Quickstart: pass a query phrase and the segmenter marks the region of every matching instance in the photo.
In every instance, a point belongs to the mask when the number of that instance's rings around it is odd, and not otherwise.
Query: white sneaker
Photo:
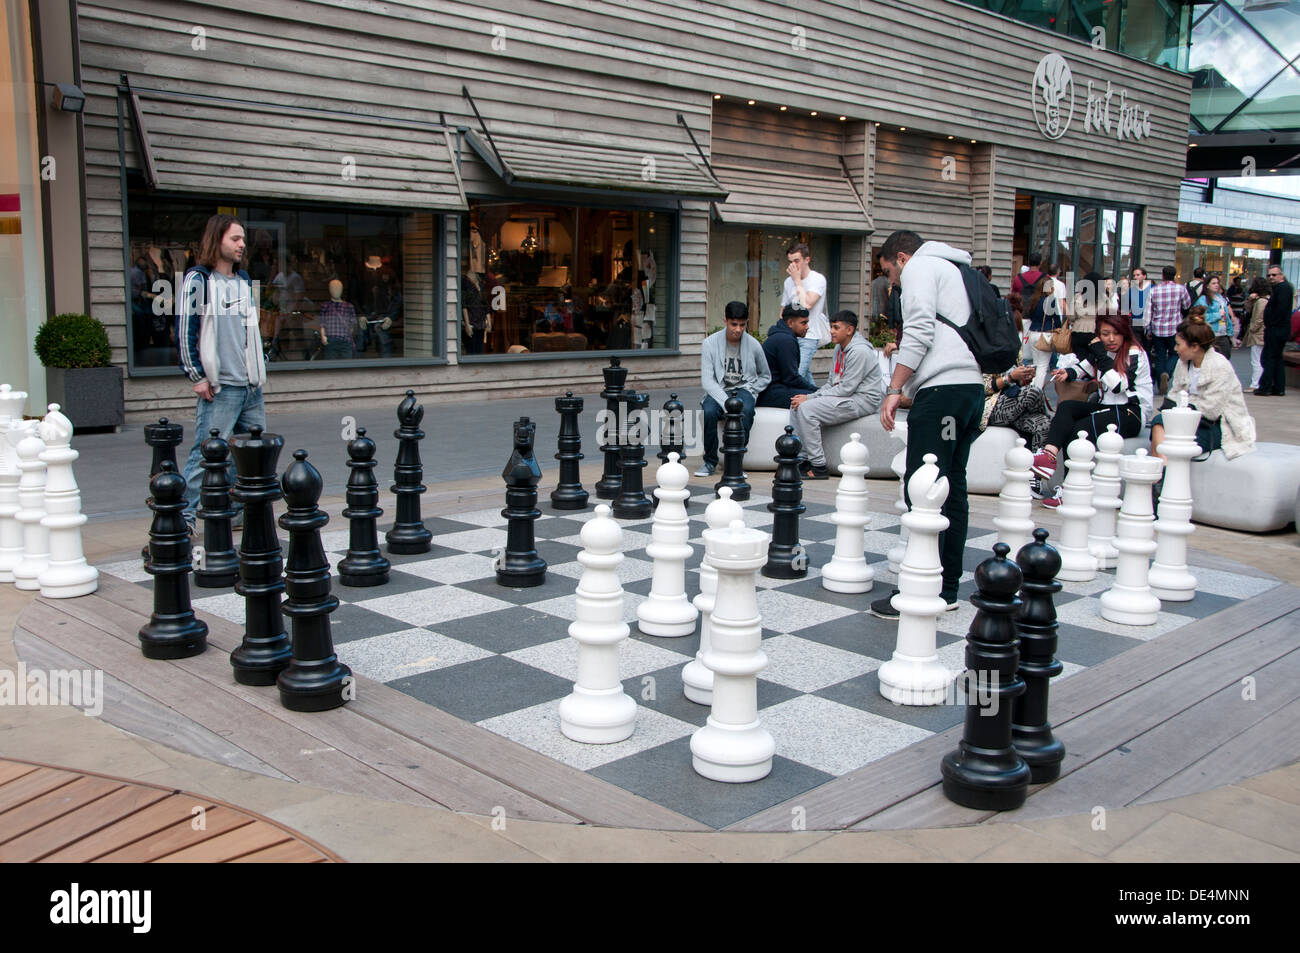
[[[694,474],[697,477],[708,477],[713,475],[716,469],[715,465],[704,462]]]

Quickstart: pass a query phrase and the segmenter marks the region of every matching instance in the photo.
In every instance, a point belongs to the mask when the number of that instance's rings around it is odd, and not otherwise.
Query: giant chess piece
[[[1090,550],[1088,537],[1090,522],[1095,513],[1092,503],[1093,487],[1091,476],[1096,448],[1087,438],[1086,432],[1079,431],[1076,439],[1068,444],[1066,461],[1067,475],[1062,485],[1062,502],[1059,509],[1063,522],[1060,540],[1058,548],[1062,563],[1059,575],[1061,580],[1080,582],[1095,579],[1097,572],[1097,561]]]
[[[357,428],[356,437],[349,442],[347,448],[350,473],[346,491],[347,506],[341,515],[349,521],[349,549],[338,565],[339,580],[342,585],[350,587],[372,587],[386,584],[389,580],[390,562],[381,553],[378,542],[377,521],[384,511],[378,506],[379,490],[374,474],[376,445],[366,434],[366,428]]]
[[[1023,806],[1032,772],[1012,743],[1013,702],[1025,692],[1025,684],[1018,675],[1019,655],[1015,616],[1022,603],[1016,594],[1022,583],[1022,570],[1006,558],[1010,550],[1004,543],[994,545],[994,557],[981,563],[974,572],[978,592],[971,600],[978,610],[968,632],[965,656],[968,680],[973,675],[974,687],[968,687],[964,731],[957,749],[942,758],[943,794],[955,803],[977,810],[994,811],[1012,810]]]
[[[1105,433],[1099,435],[1097,441],[1096,466],[1092,476],[1094,490],[1092,503],[1095,512],[1089,524],[1089,550],[1097,561],[1098,570],[1115,568],[1119,554],[1114,543],[1117,512],[1120,508],[1121,483],[1119,473],[1119,463],[1123,453],[1124,442],[1115,424],[1109,424]]]
[[[623,741],[632,735],[635,725],[637,705],[623,690],[619,674],[619,646],[629,635],[629,627],[623,620],[624,594],[615,569],[622,561],[622,530],[610,516],[610,507],[604,503],[596,506],[596,516],[585,524],[579,534],[584,549],[577,555],[583,569],[576,592],[576,619],[568,628],[569,635],[578,643],[578,679],[571,694],[561,700],[559,707],[560,727],[563,734],[574,741],[591,744],[608,744]]]
[[[767,658],[761,648],[761,620],[756,601],[756,572],[765,562],[769,534],[744,526],[743,520],[735,520],[725,529],[704,531],[706,553],[718,576],[716,599],[710,621],[711,645],[702,662],[714,673],[712,710],[705,725],[693,734],[690,745],[694,770],[704,777],[723,782],[745,782],[759,780],[771,772],[775,747],[773,737],[759,722],[757,707],[757,674],[767,666]]]
[[[1006,543],[1012,552],[1016,552],[1030,542],[1034,526],[1032,515],[1033,498],[1029,488],[1033,475],[1031,468],[1033,455],[1027,448],[1025,440],[1018,437],[1005,456],[1004,483],[999,495],[998,514],[993,521],[997,534],[997,541]]]
[[[788,424],[784,434],[775,441],[777,467],[773,483],[772,500],[766,507],[774,516],[773,532],[767,561],[762,570],[764,577],[783,579],[804,578],[807,574],[807,555],[799,540],[799,517],[806,509],[802,502],[802,482],[798,467],[802,443]]]
[[[0,582],[14,583],[13,571],[23,557],[23,528],[16,518],[20,509],[19,496],[20,468],[16,448],[33,425],[23,420],[22,415],[27,397],[26,392],[13,392],[8,384],[0,386]]]
[[[409,555],[428,553],[431,546],[432,534],[423,524],[420,512],[420,496],[426,489],[422,483],[423,471],[418,442],[426,435],[419,429],[424,413],[424,407],[416,401],[414,391],[408,390],[397,411],[400,427],[393,433],[400,443],[395,465],[394,485],[389,489],[397,496],[394,526],[385,534],[389,554]]]
[[[650,517],[653,511],[653,504],[644,491],[645,445],[646,409],[649,403],[649,395],[628,391],[623,396],[629,427],[620,449],[621,459],[621,489],[613,505],[613,515],[619,519],[642,520]]]
[[[693,601],[700,614],[700,639],[696,657],[683,667],[682,676],[684,694],[691,701],[705,705],[712,705],[714,678],[713,673],[703,662],[704,657],[709,654],[711,647],[710,621],[717,593],[717,571],[709,561],[707,547],[700,566],[700,590]],[[743,521],[743,509],[731,499],[731,489],[724,487],[718,490],[718,496],[705,510],[704,518],[708,529],[723,530],[734,521]]]
[[[46,463],[40,458],[45,447],[36,427],[28,429],[16,449],[20,471],[19,494],[20,509],[15,517],[22,529],[23,555],[13,571],[15,587],[20,590],[39,591],[39,576],[49,567],[49,531],[42,522],[45,516],[44,499],[46,476]]]
[[[534,454],[535,425],[525,416],[514,424],[513,453],[503,471],[503,477],[506,483],[506,507],[500,514],[508,520],[508,533],[505,551],[499,558],[496,576],[499,585],[515,588],[537,587],[544,583],[547,564],[536,552],[533,523],[542,515],[536,508],[541,471]]]
[[[715,490],[725,486],[732,488],[732,498],[738,502],[750,500],[751,489],[743,469],[743,460],[747,450],[743,419],[744,405],[741,398],[732,396],[725,401],[721,447],[723,470],[723,477],[715,486]]]
[[[943,583],[938,538],[950,523],[940,512],[949,492],[948,478],[940,477],[935,454],[925,454],[923,464],[913,474],[907,486],[913,507],[902,519],[909,536],[898,579],[898,593],[893,596],[892,604],[899,612],[897,645],[891,659],[885,662],[878,671],[879,689],[883,696],[896,704],[915,705],[935,705],[943,702],[954,674],[940,663],[937,653],[937,616],[945,610],[945,602],[941,595]]]
[[[1163,601],[1184,602],[1192,600],[1198,583],[1187,567],[1187,540],[1193,531],[1190,474],[1191,460],[1202,452],[1194,437],[1200,418],[1200,412],[1188,406],[1188,393],[1181,390],[1177,396],[1177,406],[1161,412],[1165,428],[1165,439],[1156,450],[1166,458],[1164,482],[1160,498],[1159,518],[1154,526],[1157,546],[1154,559],[1149,571],[1149,583],[1153,594]]]
[[[1139,449],[1136,454],[1123,456],[1120,463],[1120,473],[1126,487],[1120,512],[1115,545],[1119,552],[1115,583],[1100,598],[1100,614],[1105,619],[1122,624],[1138,626],[1156,624],[1161,601],[1152,593],[1149,583],[1149,559],[1156,550],[1153,530],[1154,518],[1150,488],[1160,477],[1163,465],[1159,458],[1149,456],[1145,449]]]
[[[604,468],[602,477],[595,485],[596,496],[601,499],[614,500],[618,498],[622,482],[622,469],[619,434],[625,419],[619,411],[629,369],[621,366],[620,357],[611,357],[609,366],[601,369],[605,385],[599,396],[607,401],[603,430],[606,439],[599,449],[604,455]]]
[[[895,503],[895,509],[901,516],[907,514],[909,510],[906,500],[906,482],[907,426],[905,421],[897,421],[892,435],[904,445],[891,461],[891,469],[899,480],[898,498]],[[900,574],[908,539],[909,532],[905,523],[901,523],[898,542],[887,551],[887,562],[890,572],[896,577]]]
[[[203,523],[203,547],[194,572],[195,585],[202,588],[229,588],[238,580],[238,557],[233,544],[232,523],[235,513],[232,505],[229,478],[229,445],[221,438],[219,429],[212,429],[200,448],[203,459],[202,467],[204,471],[200,492],[200,505],[196,514]]]
[[[653,561],[652,588],[648,598],[637,607],[638,628],[646,635],[662,637],[679,637],[693,634],[698,611],[685,594],[686,563],[694,551],[688,540],[690,535],[689,522],[684,502],[689,496],[688,485],[690,474],[673,453],[657,472],[655,494],[659,504],[655,510],[650,543],[645,550]]]
[[[189,575],[192,569],[189,532],[183,517],[186,483],[171,460],[163,460],[160,473],[151,480],[149,506],[154,515],[150,530],[150,554],[144,569],[154,577],[154,607],[148,623],[140,629],[138,635],[143,655],[150,659],[181,659],[201,654],[206,648],[208,626],[196,617],[190,600]]]
[[[50,556],[49,565],[40,575],[38,581],[42,596],[49,598],[72,598],[92,593],[98,588],[99,571],[87,564],[83,551],[82,528],[88,519],[81,511],[81,496],[73,471],[73,464],[80,455],[69,446],[74,429],[71,421],[61,413],[59,404],[49,404],[47,414],[39,428],[46,447],[39,457],[46,464],[47,474],[44,499],[45,516],[41,523],[48,531]]]
[[[151,449],[150,480],[160,472],[164,461],[170,461],[175,469],[180,470],[176,458],[176,449],[183,440],[183,427],[179,424],[170,423],[166,417],[159,419],[156,424],[147,424],[142,428],[145,442]],[[147,544],[142,550],[142,556],[147,562],[149,547]]]
[[[1053,598],[1062,585],[1054,580],[1061,564],[1060,554],[1047,543],[1048,531],[1039,528],[1034,534],[1034,542],[1022,548],[1015,558],[1024,578],[1020,593],[1022,608],[1015,621],[1019,637],[1019,674],[1026,687],[1025,692],[1014,701],[1012,724],[1012,744],[1031,770],[1030,782],[1035,784],[1053,781],[1058,777],[1065,752],[1063,744],[1054,737],[1048,717],[1049,679],[1061,674],[1063,666],[1055,657],[1058,640],[1058,624]]]
[[[300,449],[293,453],[295,463],[284,472],[281,484],[288,511],[278,519],[279,525],[289,533],[285,586],[287,598],[282,607],[292,626],[292,654],[288,665],[280,672],[276,681],[282,705],[290,710],[313,712],[337,708],[354,696],[352,674],[349,667],[339,662],[334,649],[329,615],[340,605],[338,599],[331,595],[329,565],[321,542],[320,531],[330,518],[317,506],[324,482],[320,474],[307,460],[308,452]]]
[[[848,593],[865,593],[873,587],[874,571],[865,558],[865,531],[869,522],[868,493],[865,475],[869,470],[867,447],[861,443],[859,434],[853,433],[841,450],[840,477],[835,499],[835,511],[832,518],[837,527],[835,549],[831,561],[821,569],[822,587],[830,591]]]
[[[661,462],[667,462],[670,453],[678,454],[678,462],[684,463],[686,459],[685,450],[685,408],[674,391],[663,406],[660,421],[659,443],[661,448],[657,455]]]
[[[555,457],[559,462],[559,473],[557,486],[550,495],[553,510],[583,510],[588,503],[589,493],[582,487],[579,465],[584,456],[581,452],[581,439],[578,420],[584,406],[583,398],[573,396],[572,392],[567,392],[564,396],[555,398],[555,407],[561,418]]]
[[[278,458],[284,444],[282,437],[253,426],[250,433],[233,435],[229,444],[238,475],[231,497],[244,506],[244,526],[239,549],[239,579],[234,590],[245,599],[245,629],[241,644],[229,655],[234,677],[241,685],[271,686],[291,658],[291,642],[285,631],[281,602],[284,589],[282,552],[274,520],[273,503],[282,496],[276,473]]]

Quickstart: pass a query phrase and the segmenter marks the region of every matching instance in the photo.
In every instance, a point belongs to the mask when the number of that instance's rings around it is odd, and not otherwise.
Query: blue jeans
[[[184,469],[186,484],[184,519],[192,523],[196,520],[202,479],[205,472],[202,468],[203,457],[201,450],[202,443],[209,438],[211,429],[219,430],[222,439],[228,440],[233,433],[247,433],[255,426],[265,428],[266,422],[262,388],[257,388],[223,385],[210,402],[198,396],[196,411],[195,440]],[[228,464],[228,478],[233,487],[236,474],[232,456]]]
[[[817,386],[813,380],[811,372],[811,364],[814,356],[820,345],[817,339],[813,338],[808,334],[798,340],[800,355],[800,362],[798,370],[798,375],[805,383],[807,387],[815,390]]]
[[[704,446],[703,461],[715,467],[719,464],[719,447],[718,424],[723,418],[723,408],[711,397],[706,394],[702,401],[703,419],[703,438]],[[742,419],[747,443],[755,414],[755,396],[747,390],[741,389],[734,394],[745,404]]]
[[[1159,389],[1161,373],[1168,373],[1171,379],[1177,364],[1177,354],[1175,348],[1175,336],[1156,336],[1151,336],[1152,346],[1151,356],[1152,374],[1156,388]]]

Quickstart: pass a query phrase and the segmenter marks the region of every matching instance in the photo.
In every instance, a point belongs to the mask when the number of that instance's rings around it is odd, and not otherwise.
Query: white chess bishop
[[[1190,476],[1191,460],[1202,452],[1194,437],[1201,416],[1199,411],[1188,406],[1189,395],[1185,390],[1178,393],[1176,407],[1161,412],[1166,435],[1158,450],[1166,459],[1164,481],[1159,503],[1159,517],[1154,526],[1156,537],[1156,553],[1149,572],[1149,583],[1153,594],[1163,601],[1186,602],[1194,598],[1198,580],[1190,573],[1187,563],[1188,537],[1193,533]]]
[[[691,474],[679,463],[678,453],[668,453],[668,460],[658,468],[654,493],[659,501],[653,518],[651,543],[647,547],[647,553],[653,560],[652,590],[646,600],[637,606],[638,627],[643,634],[661,637],[683,637],[694,633],[698,612],[685,593],[685,566],[693,551],[689,541],[689,519],[684,503],[690,494],[687,485]]]
[[[73,471],[73,464],[80,455],[69,446],[74,429],[69,419],[61,413],[59,404],[51,403],[39,430],[46,447],[39,457],[46,464],[46,479],[44,500],[45,515],[40,523],[49,531],[49,565],[38,577],[41,594],[48,598],[72,598],[93,593],[98,585],[98,570],[88,565],[84,556],[82,537],[82,527],[88,519],[81,511],[81,497]]]
[[[841,451],[841,476],[836,493],[833,521],[837,527],[835,547],[831,561],[821,569],[822,586],[829,591],[848,593],[862,593],[870,590],[874,582],[874,571],[865,560],[865,531],[869,522],[868,491],[865,476],[869,469],[867,447],[861,443],[860,434],[854,432]]]
[[[707,547],[700,568],[700,591],[693,601],[700,614],[700,640],[696,657],[683,667],[682,675],[684,695],[692,701],[704,705],[712,705],[714,680],[712,671],[702,661],[711,648],[710,621],[717,590],[717,572],[710,562]],[[733,489],[722,485],[717,492],[719,496],[706,507],[704,517],[708,529],[723,530],[736,520],[743,521],[743,508],[731,498]]]
[[[1110,621],[1135,626],[1152,625],[1157,622],[1161,601],[1152,593],[1149,583],[1149,559],[1156,549],[1153,533],[1154,519],[1150,487],[1160,478],[1163,466],[1159,458],[1149,456],[1145,449],[1139,449],[1136,454],[1122,456],[1120,472],[1125,485],[1125,492],[1119,516],[1116,543],[1119,553],[1115,584],[1100,597],[1100,615]]]

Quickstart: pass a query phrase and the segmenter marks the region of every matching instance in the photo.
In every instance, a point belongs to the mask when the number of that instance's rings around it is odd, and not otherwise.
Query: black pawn
[[[1016,594],[1022,583],[1022,573],[1015,563],[1008,560],[1009,546],[997,542],[993,557],[980,563],[974,574],[978,592],[971,600],[978,610],[968,633],[965,657],[967,702],[963,737],[957,749],[942,758],[943,793],[956,804],[979,810],[1003,811],[1017,809],[1025,802],[1031,771],[1011,743],[1012,702],[1025,691],[1025,684],[1017,674],[1019,657],[1015,617],[1022,604]]]
[[[365,428],[358,428],[356,437],[347,444],[349,475],[346,493],[347,506],[341,515],[349,521],[349,550],[338,566],[340,584],[350,587],[368,587],[386,584],[389,580],[390,563],[380,552],[377,534],[377,521],[384,511],[378,506],[379,488],[374,475],[376,444],[367,437]]]
[[[653,514],[653,505],[644,490],[645,444],[646,409],[649,404],[649,395],[628,391],[623,396],[627,410],[628,430],[620,450],[621,458],[621,487],[620,492],[612,507],[614,517],[621,519],[647,519]]]
[[[1053,597],[1063,587],[1055,578],[1061,566],[1060,552],[1046,543],[1049,533],[1043,529],[1035,529],[1033,542],[1021,548],[1016,559],[1024,579],[1020,594],[1022,609],[1015,622],[1019,633],[1019,673],[1026,686],[1025,693],[1014,701],[1012,723],[1012,740],[1016,750],[1030,767],[1032,783],[1045,783],[1058,779],[1065,752],[1064,745],[1053,735],[1048,718],[1049,680],[1063,671],[1063,666],[1054,656],[1058,642],[1058,623]]]
[[[628,371],[621,366],[620,358],[612,356],[609,367],[602,368],[605,385],[599,396],[607,400],[604,429],[606,439],[599,449],[604,455],[604,468],[602,477],[595,485],[596,496],[600,499],[616,500],[621,489],[622,471],[619,435],[624,421],[620,419],[620,406]]]
[[[150,531],[149,555],[145,568],[154,578],[154,609],[147,624],[140,629],[138,635],[144,657],[152,659],[179,659],[197,655],[205,651],[208,626],[196,618],[190,601],[189,574],[192,570],[189,534],[183,518],[185,482],[173,461],[163,460],[159,474],[151,480],[151,497],[148,504],[154,515]]]
[[[174,469],[179,472],[175,452],[176,448],[183,440],[183,426],[169,422],[167,418],[160,418],[157,424],[147,424],[143,428],[145,442],[152,450],[149,476],[150,480],[162,471],[163,461],[170,461]],[[147,563],[150,546],[146,545],[142,550],[142,557]]]
[[[506,484],[506,507],[500,514],[508,520],[508,536],[505,551],[499,558],[496,575],[499,585],[515,588],[536,587],[544,583],[547,564],[536,551],[533,524],[541,515],[537,508],[537,485],[541,477],[541,471],[533,451],[535,425],[525,416],[514,424],[513,452],[502,474]]]
[[[723,477],[715,486],[715,490],[725,486],[732,488],[732,499],[738,502],[749,501],[751,490],[743,470],[743,459],[747,450],[743,419],[744,405],[739,397],[728,397],[724,404],[724,420],[721,447],[721,453],[723,465]]]
[[[397,411],[400,427],[393,433],[400,443],[395,465],[394,485],[390,489],[397,497],[394,527],[385,535],[389,553],[404,555],[427,553],[430,549],[432,533],[424,527],[420,512],[420,496],[426,489],[422,483],[423,471],[418,442],[426,436],[419,428],[424,412],[423,406],[417,402],[413,390],[408,390]]]
[[[281,488],[276,476],[278,458],[284,444],[283,438],[254,426],[249,434],[235,434],[228,443],[238,472],[232,497],[244,506],[244,525],[239,551],[239,579],[234,590],[245,598],[245,629],[241,644],[230,655],[235,681],[246,685],[267,686],[274,684],[279,673],[290,661],[292,644],[285,632],[281,601],[284,590],[282,551],[274,520],[273,502],[281,497]]]
[[[582,487],[578,463],[583,459],[578,420],[584,406],[583,398],[573,396],[572,392],[566,392],[565,396],[555,398],[555,409],[561,416],[561,421],[555,457],[560,462],[558,484],[550,495],[552,507],[558,510],[584,510],[589,500],[589,493]]]
[[[807,573],[807,558],[799,542],[798,516],[807,509],[802,503],[802,482],[798,467],[798,458],[802,448],[801,441],[794,434],[792,426],[786,426],[784,435],[775,442],[777,467],[773,482],[772,501],[766,507],[774,516],[773,532],[768,551],[768,560],[761,573],[770,578],[788,579],[805,577]]]
[[[661,448],[657,455],[661,463],[667,463],[669,453],[678,453],[678,463],[684,462],[686,458],[684,453],[685,443],[685,408],[675,393],[671,393],[669,399],[663,406],[660,421],[659,443]]]
[[[202,588],[227,588],[234,585],[238,577],[238,557],[233,545],[232,520],[235,514],[231,504],[229,476],[229,448],[218,429],[211,429],[209,438],[201,446],[204,473],[200,494],[200,505],[196,515],[203,523],[203,545],[202,556],[194,573],[195,585]]]
[[[320,473],[307,460],[307,450],[294,451],[295,462],[282,477],[282,487],[288,510],[279,519],[279,526],[289,532],[288,555],[285,582],[287,599],[281,607],[292,626],[292,658],[276,679],[282,704],[293,711],[322,711],[339,707],[353,696],[351,669],[339,662],[334,650],[329,616],[339,605],[338,599],[331,595],[329,565],[321,542],[320,531],[330,518],[317,506],[323,485]]]

